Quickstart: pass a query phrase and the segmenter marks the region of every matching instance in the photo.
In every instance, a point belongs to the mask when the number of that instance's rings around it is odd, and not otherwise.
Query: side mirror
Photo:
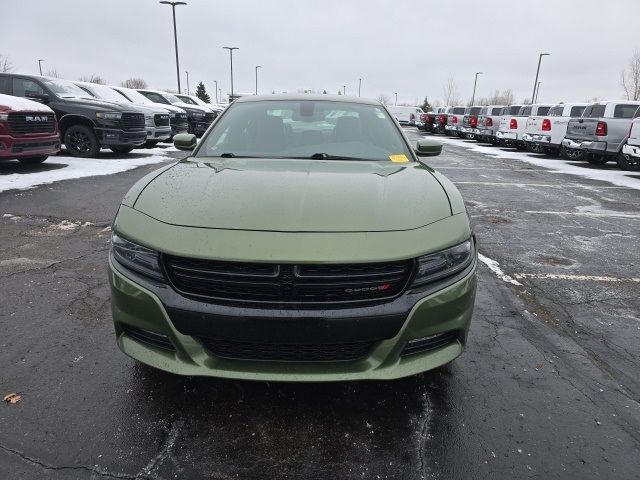
[[[417,141],[415,150],[416,154],[420,157],[426,157],[437,156],[441,154],[442,150],[442,143],[434,140],[428,139],[422,139]]]
[[[26,93],[25,91],[25,98],[45,104],[47,104],[50,102],[50,98],[48,94],[42,94],[35,92],[31,92],[27,91]]]
[[[174,135],[173,142],[175,147],[180,150],[190,151],[194,149],[197,144],[197,140],[195,135],[187,133],[183,133]]]

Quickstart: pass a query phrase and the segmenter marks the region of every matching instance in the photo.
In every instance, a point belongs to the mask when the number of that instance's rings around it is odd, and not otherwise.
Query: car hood
[[[416,162],[401,164],[389,162],[266,159],[208,159],[205,163],[191,157],[161,172],[145,186],[133,205],[136,210],[167,224],[193,227],[238,230],[294,232],[364,232],[409,230],[418,228],[450,216],[452,212],[447,195],[428,167]]]
[[[126,104],[111,102],[95,98],[75,98],[65,97],[64,100],[67,105],[70,105],[82,107],[92,107],[97,110],[123,112],[131,112],[144,113],[139,107],[132,103]]]

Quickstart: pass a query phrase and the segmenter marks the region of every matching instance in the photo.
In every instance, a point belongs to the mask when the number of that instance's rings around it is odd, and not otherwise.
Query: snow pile
[[[0,94],[0,108],[9,109],[17,111],[41,112],[54,113],[49,107],[38,102],[19,97],[2,94]]]
[[[549,169],[559,173],[575,175],[595,180],[605,181],[615,185],[640,190],[640,181],[632,177],[633,172],[627,172],[616,169],[585,168],[579,164],[588,165],[586,161],[574,162],[547,157],[535,156],[521,151],[502,149],[498,147],[486,146],[471,143],[467,141],[443,137],[437,139],[443,143],[465,148],[492,157],[518,160]]]
[[[135,157],[119,159],[99,158],[95,159],[87,158],[78,158],[66,156],[52,156],[41,165],[37,165],[38,171],[28,172],[28,167],[24,167],[25,172],[0,175],[0,192],[14,189],[21,190],[30,189],[40,185],[53,183],[58,181],[88,177],[114,174],[130,170],[147,165],[166,162],[173,159],[167,156],[168,151],[177,151],[173,148],[155,148],[146,150],[134,150]],[[52,165],[59,166],[63,164],[63,168],[53,168],[49,170],[45,168]],[[145,156],[137,156],[141,153]]]

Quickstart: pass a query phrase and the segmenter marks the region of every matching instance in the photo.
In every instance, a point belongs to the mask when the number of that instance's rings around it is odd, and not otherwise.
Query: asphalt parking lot
[[[477,302],[467,352],[446,369],[397,381],[323,384],[280,384],[177,377],[139,365],[118,352],[114,339],[106,278],[109,226],[122,196],[137,179],[181,154],[168,148],[164,159],[131,170],[46,183],[28,190],[6,190],[0,194],[0,394],[19,393],[20,403],[0,405],[0,478],[35,479],[192,479],[324,479],[529,478],[632,479],[640,472],[640,361],[637,354],[640,337],[640,193],[632,177],[618,184],[546,168],[557,160],[536,156],[536,163],[523,161],[505,149],[498,158],[471,149],[476,143],[447,138],[443,154],[426,162],[455,182],[465,198],[479,242],[481,261]],[[0,164],[0,179],[33,174],[11,163]],[[35,169],[41,173],[68,168],[54,157]],[[411,140],[421,136],[414,130],[407,130]]]

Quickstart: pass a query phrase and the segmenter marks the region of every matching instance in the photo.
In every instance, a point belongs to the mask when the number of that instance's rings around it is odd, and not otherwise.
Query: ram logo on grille
[[[42,122],[47,121],[49,120],[48,116],[31,116],[27,115],[26,117],[25,115],[25,121],[30,122]]]

